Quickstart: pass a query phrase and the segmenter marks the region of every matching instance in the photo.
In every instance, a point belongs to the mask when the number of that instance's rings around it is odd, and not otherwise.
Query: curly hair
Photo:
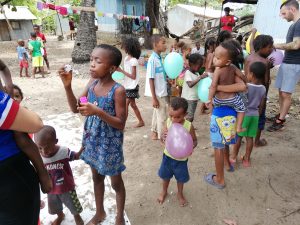
[[[228,40],[223,42],[219,45],[221,46],[227,50],[229,55],[230,60],[231,60],[234,65],[241,69],[241,63],[242,65],[244,61],[242,49],[240,45],[237,41],[233,40]]]
[[[118,49],[115,47],[111,45],[105,44],[101,44],[95,47],[97,48],[101,48],[106,50],[110,52],[110,61],[113,66],[119,67],[120,63],[121,65],[122,58],[122,54],[119,49]]]
[[[266,70],[267,69],[265,64],[261,62],[256,62],[252,63],[249,69],[250,72],[253,73],[254,77],[259,80],[262,81],[263,81],[265,76]]]
[[[186,113],[188,108],[188,104],[187,100],[181,97],[176,97],[172,99],[170,103],[170,107],[174,110],[175,110],[175,111],[180,109],[181,108],[182,108],[184,113]]]
[[[230,32],[226,30],[224,30],[220,32],[217,39],[217,46],[218,46],[223,42],[232,38],[232,36]]]
[[[269,46],[269,45],[273,45],[274,42],[272,37],[268,35],[259,35],[254,39],[253,44],[253,45],[255,52],[259,51],[259,50]]]
[[[122,40],[122,45],[121,45],[123,49],[124,49],[126,53],[133,57],[137,59],[139,59],[139,58],[141,54],[141,47],[139,42],[137,38],[131,37],[130,37]]]
[[[216,39],[214,37],[210,37],[206,39],[205,43],[205,47],[204,56],[208,55],[207,54],[207,52],[210,46],[212,46],[216,45]]]
[[[194,53],[190,55],[188,59],[189,60],[189,64],[192,65],[193,65],[197,64],[202,65],[204,60],[202,56],[201,55],[197,53]]]

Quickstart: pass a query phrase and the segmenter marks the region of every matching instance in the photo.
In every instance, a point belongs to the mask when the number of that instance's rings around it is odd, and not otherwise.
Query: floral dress
[[[111,126],[101,119],[100,117],[94,115],[92,116],[88,116],[85,121],[83,137],[83,145],[85,149],[81,155],[81,159],[82,159],[93,168],[96,169],[99,174],[103,175],[114,176],[119,174],[126,169],[124,164],[123,149],[123,131],[122,131]],[[115,90],[121,85],[116,82],[106,96],[96,96],[94,92],[94,88],[98,81],[95,81],[89,89],[88,94],[88,102],[96,105],[107,113],[112,116],[116,116],[115,107],[114,96]]]

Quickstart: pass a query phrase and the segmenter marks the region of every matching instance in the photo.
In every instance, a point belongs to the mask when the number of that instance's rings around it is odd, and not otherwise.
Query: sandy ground
[[[206,173],[214,171],[214,165],[213,152],[210,146],[209,135],[209,116],[197,114],[194,125],[197,129],[198,146],[189,160],[189,167],[191,180],[185,185],[184,192],[189,204],[186,208],[179,207],[176,196],[176,182],[172,180],[166,202],[162,205],[157,204],[156,199],[161,189],[161,182],[157,174],[162,156],[162,147],[159,142],[149,140],[152,111],[150,98],[142,97],[137,101],[146,123],[145,127],[138,129],[132,129],[135,119],[131,110],[127,123],[124,143],[125,161],[127,168],[123,175],[127,192],[126,211],[132,225],[214,225],[223,224],[223,219],[233,219],[240,225],[299,225],[300,217],[300,181],[299,177],[300,173],[299,161],[300,157],[299,120],[299,96],[300,90],[299,85],[294,96],[293,105],[284,131],[273,133],[265,132],[263,136],[268,140],[268,146],[254,149],[252,157],[252,168],[246,169],[239,165],[235,173],[225,173],[227,187],[223,190],[218,190],[209,186],[203,181],[203,177]],[[63,64],[70,62],[70,56],[74,42],[68,41],[58,42],[50,38],[48,45],[48,50],[52,73],[47,78],[34,80],[18,77],[18,71],[17,56],[15,50],[15,43],[5,42],[0,43],[0,58],[7,63],[12,72],[14,82],[22,88],[25,94],[24,105],[40,114],[42,118],[48,120],[50,115],[56,115],[68,113],[69,111],[63,87],[56,73],[56,69]],[[73,88],[77,95],[86,84],[88,77],[82,73],[88,74],[87,65],[74,66],[80,73],[74,77]],[[277,107],[277,91],[272,87],[269,98],[268,114],[275,114]],[[80,197],[85,199],[84,192],[91,192],[91,185],[77,184],[81,192]],[[144,90],[145,70],[141,67],[141,96]],[[75,173],[75,176],[83,176],[90,180],[90,171],[85,168],[84,173]],[[95,210],[87,203],[84,210],[91,211]],[[66,125],[73,122],[70,120],[65,120]],[[241,153],[245,152],[242,146]],[[72,138],[71,134],[68,138]]]

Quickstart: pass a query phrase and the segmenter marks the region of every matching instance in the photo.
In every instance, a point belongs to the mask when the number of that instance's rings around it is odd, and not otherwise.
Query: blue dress
[[[124,164],[123,149],[123,131],[122,131],[111,126],[102,120],[100,117],[94,115],[87,117],[85,122],[83,136],[83,145],[85,149],[81,155],[81,159],[82,159],[93,168],[97,170],[98,173],[102,175],[113,176],[120,174],[126,168]],[[115,107],[114,96],[115,90],[121,85],[116,82],[106,96],[101,96],[97,97],[94,92],[94,88],[98,81],[95,81],[89,89],[88,94],[88,102],[92,103],[96,105],[107,113],[112,116],[116,116]]]

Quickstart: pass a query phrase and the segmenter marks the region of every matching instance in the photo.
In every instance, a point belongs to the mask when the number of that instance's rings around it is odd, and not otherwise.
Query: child
[[[266,97],[268,93],[269,87],[271,81],[270,76],[270,70],[272,66],[270,62],[267,58],[271,53],[273,50],[273,39],[271,36],[267,35],[258,35],[253,42],[253,48],[254,52],[253,52],[246,58],[245,65],[245,74],[248,79],[249,79],[249,69],[251,65],[255,62],[262,62],[266,67],[266,71],[262,84],[265,86],[266,90]],[[263,146],[267,145],[267,141],[265,139],[261,139],[261,134],[262,130],[264,130],[266,119],[266,104],[267,98],[266,98],[263,106],[262,114],[260,114],[257,134],[254,145],[257,147]],[[256,29],[251,32],[256,32]]]
[[[239,54],[238,50],[233,42],[234,41],[229,40],[222,43],[217,47],[215,51],[215,55],[213,61],[215,67],[219,67],[215,71],[209,93],[209,101],[207,105],[210,107],[213,101],[214,107],[223,106],[229,106],[235,109],[237,113],[237,127],[236,131],[240,132],[244,131],[242,124],[245,113],[246,108],[244,103],[240,95],[236,93],[229,93],[217,91],[217,85],[229,85],[234,84],[237,76],[245,80],[244,76],[239,69],[235,66],[231,64]]]
[[[216,46],[216,42],[215,38],[211,37],[212,38],[208,38],[205,43],[205,50],[204,54],[205,58],[205,72],[211,77],[212,77],[214,70],[213,61],[214,53]]]
[[[38,68],[40,69],[43,79],[44,77],[43,58],[41,50],[42,47],[43,49],[43,44],[41,41],[37,40],[37,35],[35,32],[31,32],[31,41],[29,41],[28,46],[28,47],[30,50],[30,54],[32,58],[33,76],[34,79],[35,77],[35,75]]]
[[[250,157],[253,147],[253,139],[256,137],[259,118],[265,102],[265,98],[266,90],[265,86],[263,85],[267,68],[265,64],[261,62],[255,62],[251,64],[248,73],[248,79],[249,83],[247,84],[248,88],[247,96],[248,100],[248,105],[247,109],[243,123],[243,127],[246,131],[238,133],[237,143],[234,145],[234,149],[233,154],[231,159],[231,163],[235,163],[241,144],[242,138],[246,136],[246,151],[245,156],[241,157],[243,166],[246,167],[250,167]]]
[[[24,46],[25,45],[23,40],[21,39],[18,40],[18,45],[17,50],[19,62],[20,68],[20,77],[22,77],[22,73],[24,67],[25,70],[25,76],[28,77],[29,77],[28,72],[28,54]]]
[[[13,85],[13,99],[20,104],[22,102],[23,98],[24,98],[23,93],[19,86],[15,85]]]
[[[179,159],[173,158],[169,153],[165,147],[162,162],[160,168],[158,172],[159,177],[162,179],[162,191],[160,195],[157,200],[158,200],[159,204],[163,203],[167,195],[167,192],[170,180],[174,175],[177,182],[178,191],[177,195],[179,202],[182,207],[187,205],[187,202],[183,194],[183,187],[185,182],[186,184],[189,180],[189,174],[187,164],[189,158]],[[188,106],[188,102],[184,98],[176,97],[171,100],[169,111],[169,117],[166,124],[163,135],[161,138],[163,144],[165,144],[165,139],[167,135],[168,129],[171,127],[172,123],[177,123],[182,124],[185,129],[191,134],[193,141],[193,148],[197,147],[197,139],[194,128],[191,122],[185,119],[187,112]]]
[[[110,176],[111,180],[111,184],[116,193],[117,213],[115,225],[125,225],[124,215],[125,194],[125,189],[122,177],[122,173],[125,169],[123,153],[123,132],[126,121],[126,98],[125,89],[119,84],[112,79],[112,74],[119,66],[122,60],[122,54],[117,48],[105,44],[101,44],[95,48],[91,54],[90,66],[91,80],[91,84],[84,95],[88,97],[88,103],[81,103],[77,108],[77,101],[71,88],[72,72],[65,72],[63,68],[58,70],[65,88],[70,108],[74,112],[80,112],[82,116],[87,116],[84,127],[83,142],[84,151],[81,155],[81,159],[91,166],[93,176],[96,207],[96,214],[87,225],[97,224],[104,220],[106,216],[104,209],[103,202],[105,188],[104,183],[105,176]]]
[[[204,54],[204,49],[200,47],[200,42],[198,41],[195,43],[196,47],[192,49],[191,54],[197,53],[203,56]]]
[[[125,75],[124,84],[123,84],[125,88],[126,92],[126,119],[128,116],[128,109],[129,105],[131,106],[138,120],[138,125],[134,126],[135,128],[142,127],[144,126],[144,122],[141,115],[140,111],[137,106],[135,100],[137,98],[139,98],[139,87],[138,82],[139,84],[140,75],[138,69],[138,60],[140,56],[141,52],[141,48],[139,43],[137,39],[135,38],[128,38],[123,40],[122,46],[124,49],[127,55],[125,58],[124,63],[124,70],[119,67],[117,70],[121,72]]]
[[[82,208],[77,196],[75,189],[75,185],[73,176],[69,161],[78,160],[83,148],[77,153],[71,151],[66,147],[61,146],[57,145],[58,140],[56,137],[56,132],[54,128],[50,126],[44,126],[39,132],[35,134],[34,138],[36,143],[38,147],[44,163],[45,167],[50,175],[52,180],[53,185],[53,189],[48,194],[48,210],[51,215],[57,214],[57,217],[53,224],[60,225],[64,218],[63,207],[63,203],[69,209],[74,216],[75,221],[76,225],[83,225],[84,223],[80,215]]]
[[[165,122],[167,118],[168,91],[167,84],[167,78],[163,67],[162,60],[160,54],[166,50],[166,39],[162,35],[158,34],[154,34],[151,38],[153,46],[153,52],[151,56],[148,61],[147,68],[145,90],[145,96],[152,97],[153,112],[152,121],[152,125],[151,129],[152,133],[152,140],[157,140],[160,138],[162,129]]]
[[[187,70],[184,77],[184,81],[182,93],[181,97],[185,98],[187,100],[188,104],[187,116],[186,119],[191,122],[193,122],[195,112],[197,107],[198,99],[198,94],[197,85],[199,81],[208,76],[205,74],[200,76],[198,73],[199,70],[203,64],[203,58],[200,54],[196,53],[195,54],[191,54],[189,58],[189,70]]]
[[[182,93],[182,89],[184,82],[184,77],[185,73],[188,69],[189,67],[188,58],[191,52],[191,48],[186,44],[184,44],[182,48],[181,48],[183,60],[184,60],[184,66],[182,71],[177,78],[176,81],[177,88],[178,88],[179,95],[180,97]]]
[[[179,42],[179,38],[177,38],[179,37],[175,38],[174,43],[171,45],[170,52],[179,52],[180,50],[178,46]]]

